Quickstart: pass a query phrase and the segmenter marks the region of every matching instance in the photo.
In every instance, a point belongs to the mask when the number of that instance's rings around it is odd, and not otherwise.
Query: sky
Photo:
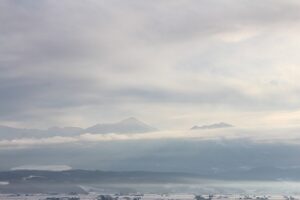
[[[0,126],[33,129],[45,129],[55,126],[64,127],[69,126],[86,128],[98,123],[116,122],[129,117],[134,117],[158,129],[158,131],[148,133],[124,134],[110,133],[105,135],[86,132],[75,136],[60,135],[44,138],[28,137],[9,139],[0,134],[0,160],[5,162],[1,163],[0,170],[38,164],[94,169],[135,170],[196,171],[200,169],[233,168],[245,168],[270,165],[299,167],[300,119],[300,57],[300,2],[296,0],[156,0],[149,1],[129,0],[0,0]],[[213,124],[225,121],[235,127],[228,129],[189,131],[195,125]],[[141,151],[137,152],[127,146],[136,146]]]
[[[131,0],[121,1],[113,0],[109,1],[97,0],[80,1],[65,0],[61,1],[43,0],[39,1],[27,0],[2,0],[0,6],[0,124],[16,127],[35,128],[47,128],[53,126],[72,126],[87,127],[96,123],[116,121],[133,116],[163,130],[187,129],[194,125],[224,121],[243,127],[280,126],[296,126],[300,120],[299,90],[300,62],[298,54],[300,47],[299,33],[300,3],[296,0],[211,0],[145,1]]]

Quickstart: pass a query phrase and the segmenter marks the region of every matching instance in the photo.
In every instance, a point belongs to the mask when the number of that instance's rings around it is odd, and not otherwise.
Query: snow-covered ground
[[[47,194],[0,194],[0,199],[3,200],[79,200],[77,199],[84,200],[101,200],[101,194],[91,193],[92,194],[80,195],[76,195],[54,194],[51,195]],[[107,196],[111,197],[111,200],[195,200],[195,194],[136,194],[121,195],[113,194],[105,194],[106,198]],[[209,195],[202,195],[203,200],[207,199],[213,200],[299,200],[300,196],[295,196],[273,195],[263,195],[265,196],[257,195],[250,195],[232,194],[228,195],[214,194],[211,199],[209,197]],[[108,200],[110,199],[106,199],[104,200]]]

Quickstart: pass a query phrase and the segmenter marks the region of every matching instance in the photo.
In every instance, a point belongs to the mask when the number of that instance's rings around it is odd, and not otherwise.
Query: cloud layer
[[[299,33],[300,3],[293,0],[257,1],[217,1],[213,0],[195,1],[156,1],[144,2],[132,0],[126,1],[75,1],[65,0],[60,2],[44,0],[40,1],[6,0],[0,2],[0,21],[2,25],[0,31],[0,123],[4,124],[25,127],[48,127],[52,125],[62,125],[85,126],[102,121],[110,121],[131,116],[140,117],[163,129],[190,127],[200,121],[204,123],[219,121],[230,118],[233,124],[252,125],[272,124],[272,119],[286,112],[293,116],[278,124],[283,126],[298,123],[300,118],[289,112],[299,109],[298,99],[300,86],[298,80],[299,74]]]
[[[101,135],[97,135],[86,134],[76,137],[49,138],[28,140],[24,139],[19,139],[12,141],[1,141],[0,159],[5,162],[1,163],[0,170],[7,170],[17,166],[29,165],[34,166],[63,165],[68,165],[75,169],[96,169],[114,171],[134,170],[153,171],[170,171],[193,172],[204,174],[212,174],[216,171],[248,170],[254,168],[262,168],[266,167],[277,168],[298,169],[300,165],[298,157],[300,152],[298,130],[294,130],[294,136],[287,138],[282,130],[263,130],[262,132],[251,130],[238,133],[234,131],[230,134],[226,132],[228,136],[224,137],[224,133],[212,131],[198,132],[153,133],[153,135],[144,134],[136,135],[119,135],[115,134]]]
[[[31,148],[40,148],[52,146],[71,144],[81,145],[100,144],[107,142],[123,142],[130,141],[136,143],[142,143],[148,140],[154,142],[160,140],[184,140],[207,141],[219,141],[226,140],[224,141],[247,140],[255,143],[266,144],[275,144],[296,145],[300,144],[300,139],[299,135],[300,129],[299,127],[294,127],[290,128],[285,128],[269,129],[271,128],[253,129],[230,128],[222,129],[200,130],[189,130],[167,131],[159,131],[144,133],[133,133],[125,134],[115,133],[99,134],[83,133],[79,135],[69,136],[61,136],[29,137],[20,137],[13,139],[5,139],[0,140],[0,149],[5,150]]]

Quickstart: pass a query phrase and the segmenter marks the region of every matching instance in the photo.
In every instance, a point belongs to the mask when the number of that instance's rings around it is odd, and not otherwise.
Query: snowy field
[[[92,194],[81,195],[47,194],[0,194],[0,199],[3,200],[196,200],[195,195],[193,194],[142,194],[144,195],[138,194],[124,195],[110,194],[100,195],[102,194],[90,193]],[[211,195],[213,196],[205,195],[199,195],[202,200],[261,200],[296,200],[300,199],[300,196],[295,196],[273,195],[266,195],[262,196],[250,195],[245,195],[232,194],[228,195]]]

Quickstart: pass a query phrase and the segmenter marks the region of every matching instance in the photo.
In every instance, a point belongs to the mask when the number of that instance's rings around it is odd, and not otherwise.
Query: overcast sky
[[[173,129],[187,129],[194,125],[224,121],[240,127],[281,126],[294,126],[300,123],[300,70],[299,66],[300,62],[300,2],[296,0],[156,0],[149,1],[131,0],[76,0],[0,0],[0,124],[21,127],[79,126],[86,127],[99,122],[115,121],[132,116],[140,119],[162,130]]]

